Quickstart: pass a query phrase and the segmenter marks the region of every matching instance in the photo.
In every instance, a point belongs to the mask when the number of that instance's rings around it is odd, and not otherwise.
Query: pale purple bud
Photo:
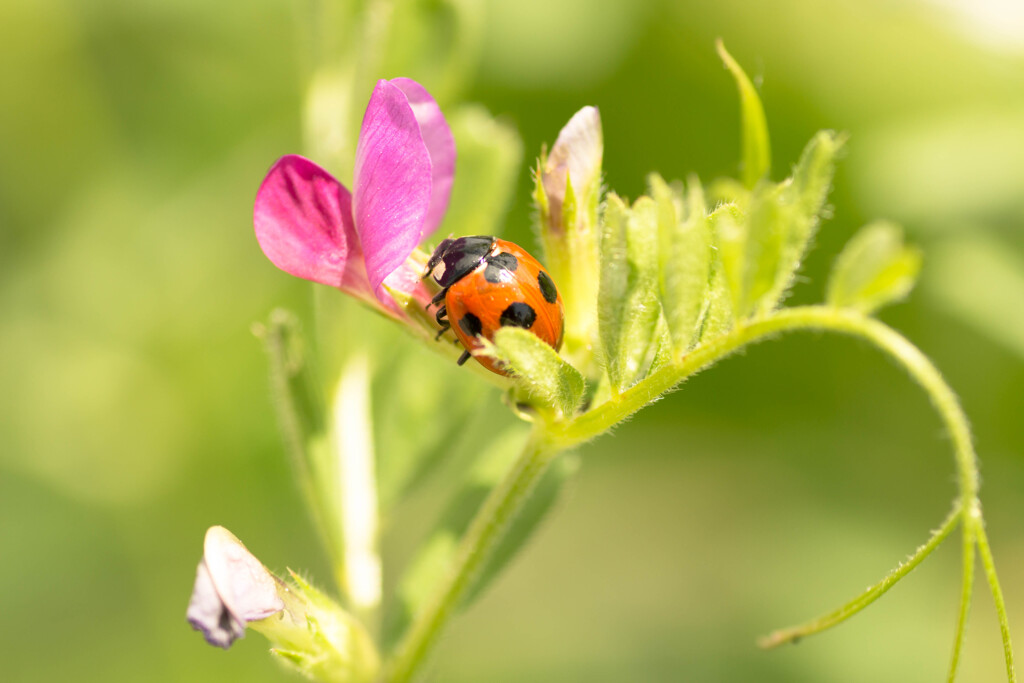
[[[199,564],[193,591],[186,615],[193,628],[201,631],[209,644],[226,649],[237,639],[243,637],[247,623],[264,619],[282,610],[285,606],[278,594],[279,582],[245,546],[225,528],[216,525],[207,531],[204,543],[204,555]]]
[[[595,198],[599,189],[603,152],[603,138],[599,111],[596,107],[588,106],[578,111],[562,129],[541,170],[541,180],[547,200],[551,227],[556,232],[563,230],[567,222],[562,213],[567,189],[567,179],[571,182],[578,206],[584,206]]]

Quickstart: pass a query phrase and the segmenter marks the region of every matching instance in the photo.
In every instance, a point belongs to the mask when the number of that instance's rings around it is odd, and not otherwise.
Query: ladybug
[[[502,326],[513,326],[528,329],[557,351],[561,347],[564,325],[564,312],[562,300],[551,277],[538,261],[518,245],[492,236],[469,236],[443,240],[430,258],[424,278],[431,277],[442,288],[427,307],[439,305],[435,318],[440,327],[438,339],[451,328],[465,349],[457,364],[462,365],[472,356],[472,352],[483,347],[482,339],[493,340],[496,331]],[[496,359],[482,355],[475,358],[487,369],[502,375],[508,374]]]

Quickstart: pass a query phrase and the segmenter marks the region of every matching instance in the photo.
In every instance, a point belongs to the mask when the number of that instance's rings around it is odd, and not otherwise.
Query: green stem
[[[557,452],[542,436],[539,426],[530,437],[512,469],[489,495],[461,541],[452,571],[437,589],[429,602],[420,610],[382,678],[389,683],[401,683],[412,681],[437,641],[443,628],[472,588],[477,577],[547,467]]]
[[[956,631],[950,675],[952,681],[958,663],[970,600],[975,544],[982,545],[982,525],[978,489],[979,484],[978,467],[967,419],[954,394],[933,364],[908,340],[881,322],[853,311],[821,306],[809,306],[786,309],[739,324],[729,333],[696,348],[675,364],[663,368],[635,386],[588,413],[559,425],[550,437],[561,448],[567,448],[599,435],[692,375],[727,355],[747,345],[785,331],[802,330],[834,331],[865,339],[895,359],[926,392],[937,411],[952,441],[957,472],[958,508],[965,519],[963,546],[965,556],[960,610]],[[1005,608],[999,608],[1003,598],[990,554],[986,561],[983,554],[986,573],[997,606],[1009,679],[1013,682],[1012,650]]]
[[[413,679],[431,651],[445,625],[471,587],[477,575],[555,454],[598,436],[694,374],[739,349],[782,332],[800,330],[823,330],[840,332],[869,341],[898,361],[929,396],[953,440],[959,495],[953,511],[933,537],[908,560],[876,586],[841,609],[816,621],[811,633],[838,623],[869,604],[921,562],[952,531],[959,519],[965,519],[965,544],[976,538],[982,545],[977,465],[967,421],[953,393],[934,366],[913,344],[884,324],[857,312],[822,306],[790,308],[741,323],[730,332],[697,348],[591,411],[571,419],[538,425],[513,469],[491,493],[462,540],[454,569],[422,611],[418,614],[383,678],[390,683],[403,683]],[[1000,616],[1008,670],[1013,681],[1011,650],[1005,610],[986,541],[981,552]],[[965,589],[957,635],[957,652],[959,648],[969,597]]]
[[[896,359],[925,390],[931,399],[952,437],[958,474],[959,498],[964,509],[971,509],[978,490],[977,463],[966,418],[955,396],[933,364],[905,338],[881,322],[853,311],[821,306],[808,306],[786,309],[738,324],[732,331],[706,344],[702,344],[682,357],[679,362],[662,368],[644,380],[588,413],[555,426],[550,438],[562,448],[567,448],[596,437],[692,375],[745,346],[783,332],[798,330],[820,330],[840,332],[867,340]]]
[[[305,347],[297,317],[288,311],[277,309],[271,313],[268,324],[254,326],[254,332],[264,343],[268,357],[270,390],[276,414],[297,482],[315,526],[323,540],[333,567],[342,565],[342,551],[335,530],[329,497],[318,484],[320,453],[318,447],[326,442],[327,429],[323,398],[314,368],[310,367],[309,349]],[[336,572],[336,580],[342,575]]]
[[[976,557],[975,550],[975,536],[972,524],[968,518],[964,523],[962,542],[962,572],[961,595],[955,632],[954,643],[947,679],[948,683],[953,683],[955,680],[966,631],[966,627],[973,590],[974,570]]]
[[[1016,679],[1013,658],[1013,654],[1005,603],[996,572],[987,536],[979,506],[977,510],[967,515],[967,520],[975,525],[975,532],[978,548],[986,578],[990,588],[997,613],[1004,650],[1004,655],[1009,683],[1015,683]]]
[[[914,554],[891,572],[882,580],[841,607],[832,612],[800,625],[778,630],[758,640],[758,646],[767,649],[794,642],[837,625],[863,609],[880,597],[924,560],[954,530],[962,515],[961,507],[957,504],[941,525],[924,545],[920,546]]]

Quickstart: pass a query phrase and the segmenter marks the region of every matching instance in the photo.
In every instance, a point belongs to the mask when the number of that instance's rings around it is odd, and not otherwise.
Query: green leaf
[[[877,221],[866,226],[850,240],[837,259],[829,281],[826,298],[828,303],[835,306],[855,309],[868,314],[887,304],[900,300],[908,294],[913,287],[921,265],[921,254],[918,249],[904,245],[902,231],[898,225],[884,221]]]
[[[812,138],[803,151],[790,179],[780,184],[779,207],[782,224],[782,242],[774,284],[764,301],[763,311],[773,308],[785,297],[806,254],[809,245],[820,223],[826,208],[826,202],[832,183],[836,162],[847,137],[831,131],[820,131]]]
[[[829,130],[817,132],[805,147],[792,175],[792,197],[799,205],[803,214],[807,216],[820,216],[831,188],[836,162],[848,136]],[[807,235],[805,241],[811,237]]]
[[[738,319],[770,311],[778,306],[790,287],[823,214],[834,171],[836,158],[846,138],[831,131],[821,131],[808,143],[791,177],[777,184],[762,179],[749,191],[741,188],[733,181],[717,181],[712,188],[714,195],[736,198],[733,202],[722,205],[709,217],[718,253],[730,294],[734,318]]]
[[[714,266],[710,288],[708,292],[705,310],[702,318],[699,339],[701,343],[714,339],[730,331],[734,324],[734,317],[730,292],[724,272],[719,261]]]
[[[497,331],[493,344],[496,357],[507,363],[517,379],[527,390],[529,394],[539,399],[543,404],[554,408],[564,415],[572,414],[581,401],[585,387],[584,378],[575,368],[561,358],[554,349],[528,330],[514,327],[504,327]]]
[[[793,211],[786,205],[780,185],[763,181],[755,189],[751,197],[747,215],[747,235],[744,248],[742,305],[738,309],[742,317],[756,312],[765,312],[774,307],[777,301],[773,291],[777,285],[787,234],[793,225]]]
[[[742,318],[749,310],[746,270],[746,254],[747,228],[743,212],[735,204],[723,204],[711,213],[708,219],[712,229],[714,243],[717,247],[718,259],[725,286],[729,294],[730,308],[734,313],[735,318]]]
[[[674,348],[668,326],[663,314],[658,320],[655,335],[655,343],[652,344],[650,356],[651,356],[649,374],[653,374],[662,368],[671,364],[678,360],[678,354]]]
[[[753,84],[740,66],[725,48],[720,38],[716,43],[716,48],[720,57],[735,79],[739,93],[741,104],[741,130],[744,185],[749,189],[754,188],[758,181],[768,176],[771,164],[769,135],[763,106]]]
[[[757,312],[767,312],[778,306],[788,292],[824,213],[838,155],[846,138],[831,131],[821,131],[815,135],[805,148],[791,178],[777,185],[764,184],[758,187],[752,195],[750,209],[750,233],[759,236],[754,240],[759,246],[749,245],[756,251],[751,298]]]
[[[659,242],[659,281],[662,309],[677,354],[689,348],[694,340],[705,305],[710,281],[712,261],[710,224],[707,218],[702,188],[696,178],[691,179],[686,205],[660,176],[653,174],[649,179],[652,195],[657,205]],[[684,208],[687,213],[684,221],[682,215]]]
[[[619,393],[642,378],[647,368],[652,343],[656,342],[655,330],[660,313],[658,297],[658,205],[650,197],[641,197],[630,210],[619,197],[613,194],[608,199],[601,236],[601,275],[599,293],[598,322],[606,368],[614,390]]]

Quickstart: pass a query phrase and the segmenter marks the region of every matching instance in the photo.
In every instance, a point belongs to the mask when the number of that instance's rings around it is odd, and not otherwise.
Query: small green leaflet
[[[649,181],[652,195],[656,203],[659,241],[659,280],[661,301],[665,319],[677,354],[686,351],[693,343],[706,302],[711,276],[712,259],[711,228],[706,213],[703,192],[698,180],[691,179],[685,206],[681,197],[658,174],[651,174]]]
[[[566,362],[547,344],[527,330],[515,327],[504,327],[497,331],[493,345],[495,355],[508,364],[517,380],[526,388],[529,394],[538,399],[545,405],[553,407],[564,415],[572,414],[582,398],[585,387],[584,378],[575,368]]]
[[[747,189],[753,189],[760,179],[768,177],[771,165],[769,136],[764,109],[753,83],[733,57],[727,52],[721,39],[716,41],[716,48],[720,57],[735,79],[741,101],[741,132],[743,167],[743,182]]]
[[[598,312],[598,322],[606,369],[615,392],[621,392],[643,377],[652,354],[652,344],[657,344],[656,327],[660,315],[659,294],[659,270],[658,205],[649,197],[640,197],[631,209],[617,195],[609,194],[601,233],[600,254],[601,269]]]
[[[918,249],[904,245],[902,231],[898,225],[885,221],[877,221],[866,226],[851,239],[837,259],[829,280],[826,299],[829,304],[844,308],[850,308],[869,314],[881,307],[904,298],[914,286],[921,264],[921,254]]]

